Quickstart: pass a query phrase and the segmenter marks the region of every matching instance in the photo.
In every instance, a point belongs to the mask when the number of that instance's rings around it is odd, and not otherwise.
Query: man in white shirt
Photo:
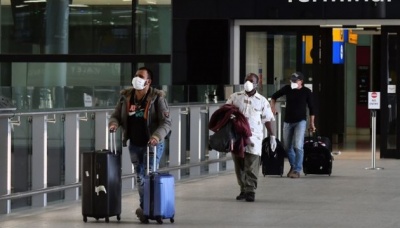
[[[271,147],[274,151],[276,147],[276,141],[272,131],[271,121],[275,121],[270,105],[266,98],[257,92],[256,88],[260,78],[255,73],[249,73],[245,78],[244,91],[233,93],[229,98],[226,103],[235,105],[244,115],[247,119],[251,130],[252,135],[250,138],[251,143],[246,146],[245,150],[244,157],[240,157],[232,153],[238,183],[240,187],[240,193],[235,199],[240,200],[244,199],[248,202],[253,202],[255,199],[255,192],[257,185],[260,163],[261,150],[263,137],[263,124],[267,128],[270,139]]]

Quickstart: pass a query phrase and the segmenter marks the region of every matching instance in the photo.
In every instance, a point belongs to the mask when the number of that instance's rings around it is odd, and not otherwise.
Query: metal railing
[[[53,197],[52,193],[60,193],[56,198],[65,201],[80,200],[80,156],[81,150],[96,150],[108,148],[108,122],[109,116],[113,109],[100,109],[56,110],[38,112],[20,112],[0,111],[0,214],[10,213],[19,205],[12,205],[13,201],[24,200],[22,206],[45,207]],[[222,104],[214,103],[197,103],[195,104],[170,104],[170,114],[172,118],[172,133],[168,141],[160,167],[160,171],[171,173],[177,181],[184,177],[193,177],[216,173],[225,170],[234,170],[230,155],[208,150],[208,121],[212,114]],[[118,146],[122,151],[122,158],[123,190],[129,191],[135,188],[134,174],[127,147]]]

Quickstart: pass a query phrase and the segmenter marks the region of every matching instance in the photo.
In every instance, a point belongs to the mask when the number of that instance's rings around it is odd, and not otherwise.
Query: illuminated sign
[[[313,46],[313,36],[304,36],[302,37],[303,49],[302,60],[303,64],[312,64],[313,62],[313,60],[311,54]]]
[[[332,31],[332,64],[344,64],[344,59],[345,43],[357,44],[358,40],[358,35],[349,29],[333,28]],[[303,35],[302,38],[302,64],[313,64],[313,54],[312,56],[313,48],[313,36],[309,35]]]
[[[333,55],[333,61],[332,59],[333,64],[343,64],[344,62],[344,46],[345,36],[348,36],[344,33],[347,33],[347,30],[336,28],[332,29],[333,47],[332,45],[333,51],[332,49]]]
[[[321,2],[325,3],[330,2],[334,3],[347,2],[372,2],[376,3],[383,2],[391,2],[391,0],[296,0],[288,0],[289,3],[297,2],[304,3],[321,3]]]
[[[351,29],[349,30],[348,31],[348,40],[347,38],[348,43],[355,44],[359,43],[358,42],[358,34],[354,33]]]

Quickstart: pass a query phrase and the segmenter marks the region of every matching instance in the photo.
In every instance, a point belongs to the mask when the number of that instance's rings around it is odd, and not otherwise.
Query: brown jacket
[[[154,137],[160,142],[170,133],[171,129],[171,118],[169,114],[169,107],[166,99],[165,98],[165,92],[151,87],[149,89],[149,94],[147,98],[147,104],[145,110],[144,117],[147,123],[147,132],[144,133],[150,137]],[[121,91],[121,97],[116,106],[115,109],[110,118],[109,125],[116,125],[117,127],[121,126],[123,129],[123,146],[127,146],[127,140],[130,138],[127,131],[128,127],[128,109],[130,105],[131,94],[135,93],[134,92],[134,88],[130,88]]]

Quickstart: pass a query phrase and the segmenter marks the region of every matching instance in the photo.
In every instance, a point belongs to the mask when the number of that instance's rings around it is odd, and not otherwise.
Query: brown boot
[[[293,171],[290,176],[290,178],[300,178],[300,173],[296,171]]]
[[[287,174],[287,177],[290,177],[293,172],[293,169],[292,166]]]

